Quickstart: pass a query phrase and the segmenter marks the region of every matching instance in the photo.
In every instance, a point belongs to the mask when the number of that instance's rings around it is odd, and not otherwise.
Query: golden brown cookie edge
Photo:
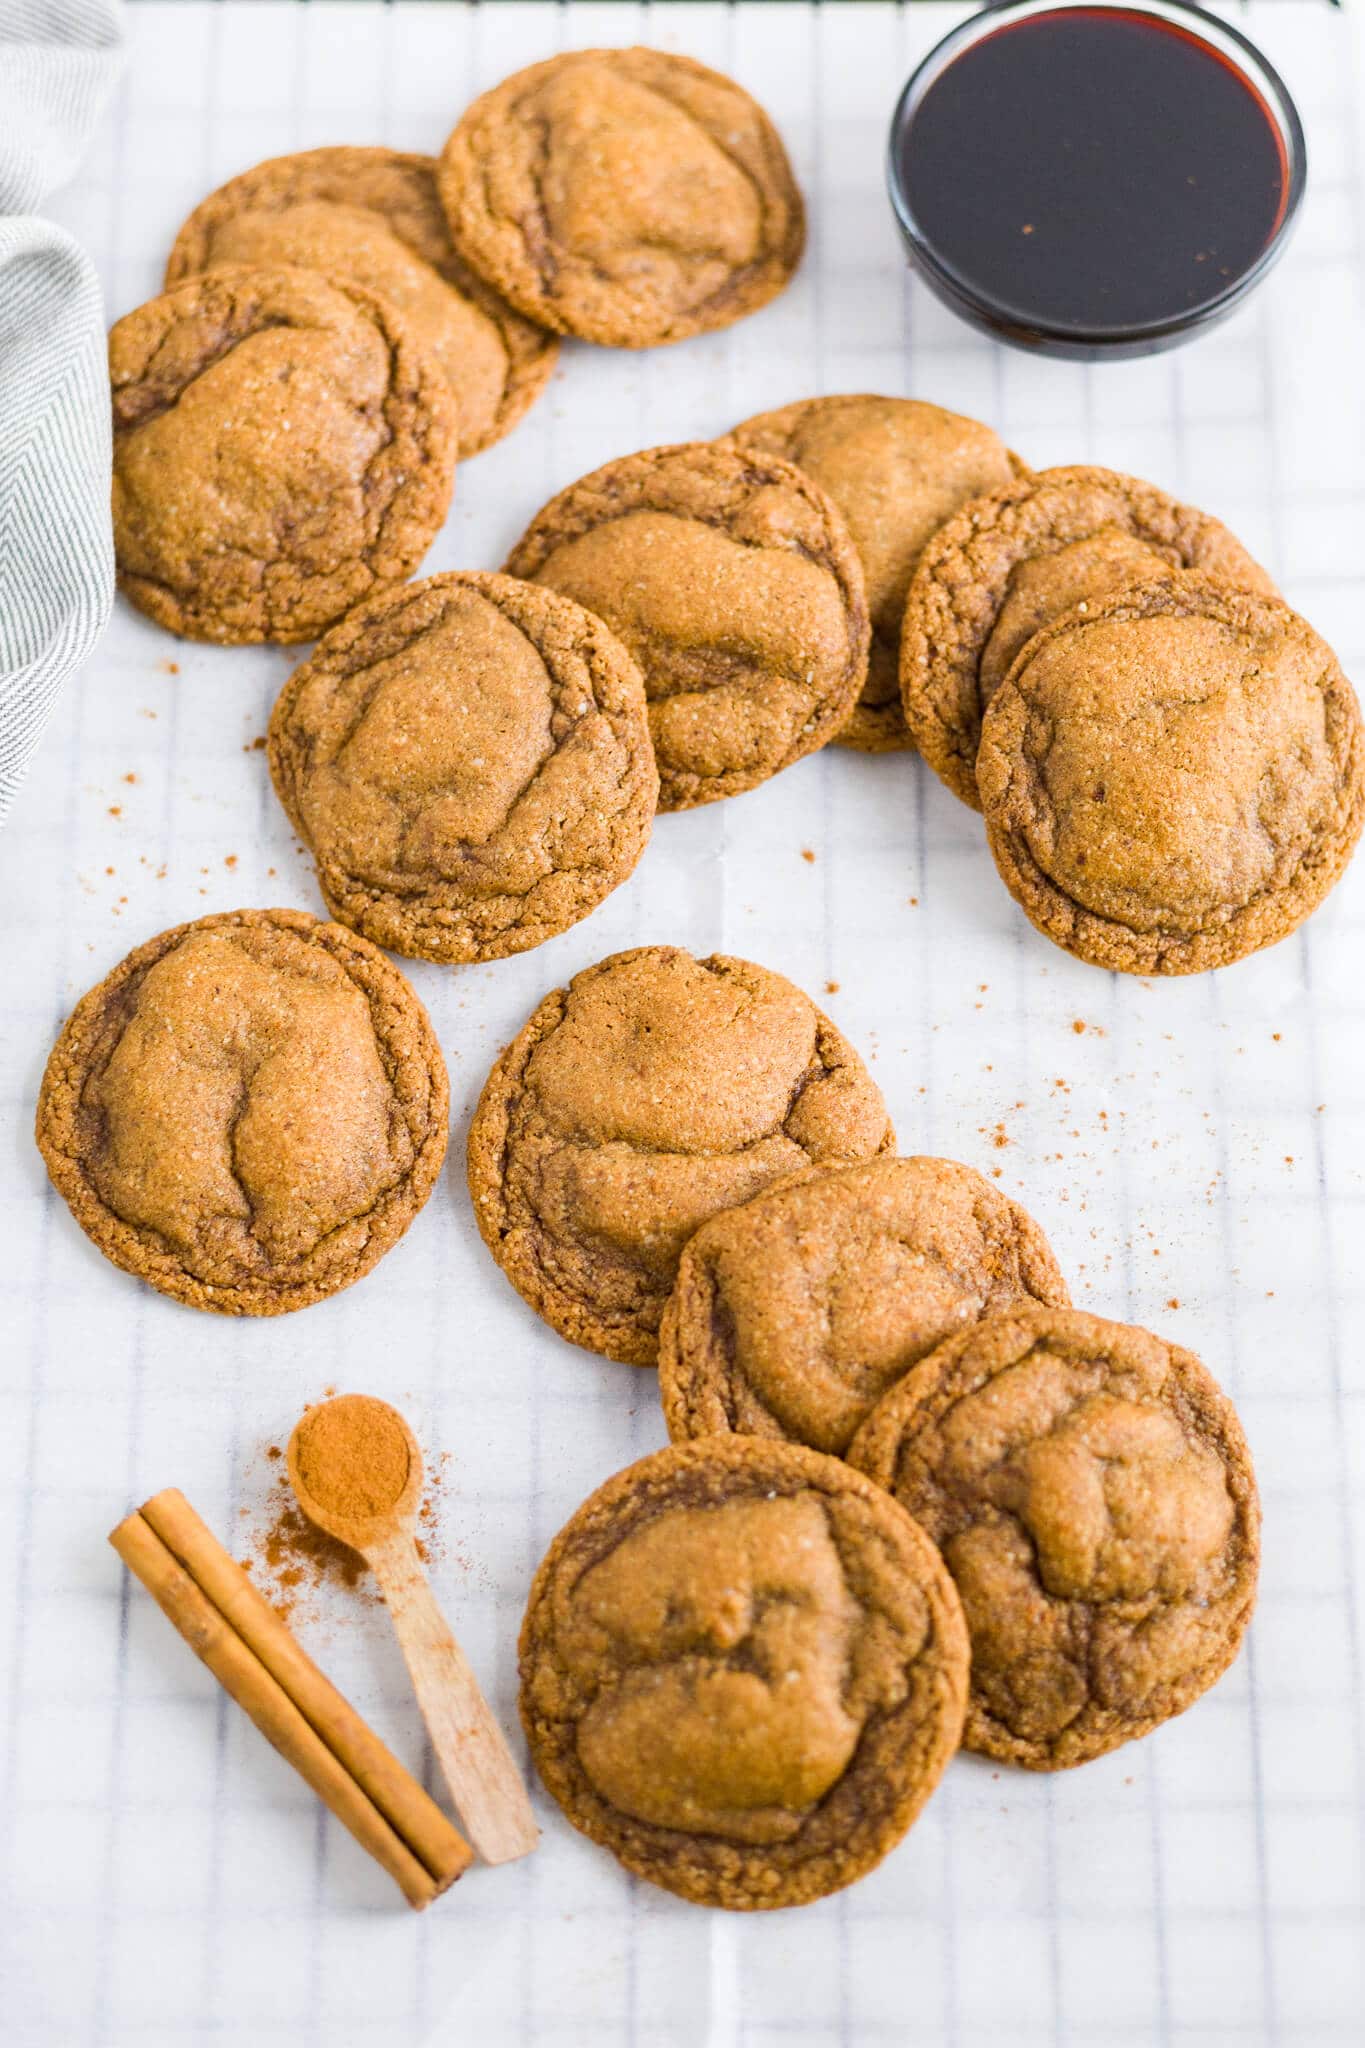
[[[1133,1335],[1160,1346],[1186,1386],[1193,1385],[1203,1408],[1214,1416],[1225,1449],[1224,1466],[1240,1524],[1243,1602],[1221,1651],[1171,1689],[1172,1703],[1156,1714],[1119,1721],[1115,1714],[1082,1736],[1069,1727],[1052,1747],[1015,1736],[982,1706],[972,1689],[963,1733],[963,1749],[1037,1772],[1071,1769],[1143,1737],[1182,1713],[1215,1684],[1238,1656],[1255,1606],[1260,1559],[1261,1509],[1250,1450],[1234,1406],[1196,1354],[1137,1325],[1121,1324],[1078,1309],[1039,1308],[1005,1312],[951,1338],[916,1366],[886,1394],[856,1435],[846,1455],[855,1468],[896,1496],[896,1469],[901,1442],[914,1433],[917,1411],[948,1383],[954,1370],[976,1344],[986,1344],[1006,1329],[1042,1336],[1058,1324],[1104,1348],[1114,1332],[1121,1338]]]
[[[138,946],[80,998],[64,1022],[45,1065],[36,1105],[34,1136],[51,1181],[85,1235],[112,1264],[184,1305],[221,1314],[263,1316],[287,1313],[331,1297],[365,1276],[406,1232],[433,1192],[446,1154],[449,1131],[449,1088],[444,1059],[424,1006],[398,969],[363,937],[292,907],[215,913],[170,927]],[[110,998],[191,934],[203,930],[231,930],[244,924],[277,924],[321,943],[337,957],[356,952],[373,982],[414,1026],[419,1054],[431,1079],[430,1129],[400,1190],[406,1199],[384,1198],[381,1217],[352,1273],[332,1284],[309,1283],[281,1289],[250,1282],[234,1288],[219,1288],[188,1275],[174,1252],[149,1254],[141,1233],[107,1208],[86,1179],[74,1148],[74,1111],[88,1068],[79,1058],[81,1032],[105,1011]]]
[[[1336,657],[1308,623],[1279,598],[1184,572],[1062,616],[1025,643],[982,721],[982,743],[988,750],[978,778],[989,846],[1001,879],[1034,928],[1071,955],[1100,968],[1137,975],[1185,975],[1230,965],[1290,936],[1317,911],[1345,872],[1365,825],[1365,730],[1356,696]],[[1024,835],[1012,821],[1015,764],[1024,709],[1021,686],[1029,665],[1043,649],[1074,631],[1115,619],[1173,615],[1234,617],[1252,607],[1279,615],[1313,637],[1328,658],[1323,670],[1325,694],[1338,709],[1348,737],[1343,775],[1347,796],[1345,811],[1304,885],[1257,897],[1226,921],[1174,939],[1142,934],[1075,903],[1054,885],[1032,857]]]
[[[475,132],[528,82],[573,61],[589,58],[608,59],[634,54],[639,45],[562,52],[516,72],[476,98],[460,118],[436,160],[438,189],[454,246],[468,267],[532,324],[602,346],[641,350],[721,330],[762,309],[787,287],[800,264],[806,241],[805,203],[778,130],[761,104],[734,79],[679,53],[646,48],[646,55],[742,94],[754,111],[756,129],[771,150],[786,189],[783,196],[793,218],[785,242],[765,258],[766,276],[755,279],[751,291],[735,295],[733,309],[714,319],[678,317],[665,328],[641,328],[627,318],[606,321],[578,312],[567,314],[559,302],[525,280],[530,267],[510,265],[499,258],[477,226],[483,210],[469,208],[466,195],[477,182],[479,160],[487,150],[487,139]]]
[[[309,657],[287,678],[272,710],[267,733],[267,759],[273,786],[289,821],[312,855],[318,886],[331,917],[374,943],[407,957],[441,965],[487,963],[532,950],[586,919],[633,874],[648,845],[657,802],[657,777],[638,669],[627,650],[599,617],[548,587],[484,571],[447,571],[384,589],[357,605],[323,636]],[[628,692],[633,678],[639,687],[639,728],[632,751],[632,799],[622,814],[627,828],[625,848],[610,872],[600,871],[583,894],[575,915],[540,924],[510,926],[499,940],[485,941],[417,925],[409,909],[420,898],[417,890],[399,894],[361,881],[343,866],[319,852],[306,826],[298,791],[302,739],[294,736],[290,721],[298,698],[327,660],[384,613],[431,589],[461,587],[474,590],[500,610],[504,587],[515,584],[548,614],[559,610],[574,615],[606,664],[616,671]]]
[[[534,1576],[519,1637],[519,1708],[532,1759],[546,1789],[574,1827],[606,1849],[631,1873],[697,1904],[739,1911],[767,1910],[813,1902],[856,1881],[875,1867],[903,1839],[927,1802],[958,1747],[967,1698],[969,1643],[957,1591],[934,1544],[890,1495],[840,1461],[799,1446],[740,1437],[702,1439],[658,1450],[613,1476],[595,1491],[556,1533]],[[639,1488],[657,1486],[665,1509],[670,1482],[709,1467],[741,1474],[763,1468],[763,1485],[796,1494],[809,1488],[854,1496],[876,1513],[883,1500],[896,1507],[896,1518],[882,1526],[888,1540],[900,1543],[928,1603],[934,1631],[938,1710],[935,1729],[888,1815],[875,1817],[868,1840],[855,1842],[846,1856],[827,1855],[819,1864],[796,1867],[780,1887],[764,1887],[714,1874],[669,1861],[668,1849],[709,1840],[619,1816],[592,1787],[569,1744],[552,1742],[527,1700],[535,1662],[546,1651],[537,1630],[559,1570],[572,1559],[575,1543],[595,1521],[610,1526],[617,1509],[628,1508]],[[771,1852],[728,1843],[709,1859],[763,1869],[773,1860]],[[903,1756],[862,1759],[866,1730],[840,1783],[863,1762],[881,1781]],[[648,1506],[630,1519],[617,1542],[650,1518]],[[654,1837],[664,1841],[662,1858],[649,1854]]]
[[[983,714],[977,670],[1016,565],[1032,557],[1025,550],[1005,556],[990,580],[969,571],[975,543],[1006,525],[1024,526],[1015,539],[1031,540],[1026,511],[1046,493],[1088,488],[1109,492],[1116,504],[1125,504],[1135,535],[1179,550],[1184,567],[1197,567],[1210,555],[1221,565],[1220,580],[1231,580],[1233,568],[1248,587],[1274,594],[1273,582],[1223,523],[1141,479],[1095,465],[1075,464],[1031,472],[963,506],[926,545],[911,581],[902,628],[900,678],[903,711],[914,742],[939,779],[970,808],[981,810],[974,766]]]

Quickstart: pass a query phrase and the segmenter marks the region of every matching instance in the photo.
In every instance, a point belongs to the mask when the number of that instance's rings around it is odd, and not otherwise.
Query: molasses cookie
[[[505,565],[510,574],[548,584],[605,618],[643,671],[664,810],[688,808],[748,790],[823,745],[846,722],[866,676],[869,626],[862,572],[853,543],[831,498],[789,463],[730,444],[697,442],[647,451],[615,461],[575,483],[541,509]]]
[[[448,1124],[447,1078],[440,1050],[415,992],[378,950],[346,930],[294,910],[243,910],[175,927],[138,948],[76,1006],[50,1055],[38,1102],[36,1138],[54,1183],[87,1235],[111,1261],[178,1301],[224,1314],[270,1315],[304,1307],[357,1281],[401,1237],[432,1191],[445,1153]]]
[[[1005,882],[1032,922],[1060,946],[1093,964],[1132,973],[1182,974],[1228,964],[1289,934],[1318,906],[1345,869],[1365,820],[1365,737],[1355,696],[1331,650],[1303,620],[1276,599],[1186,575],[1071,613],[1028,643],[987,711],[977,772],[991,849]]]
[[[568,1340],[626,1363],[654,1364],[659,1324],[683,1247],[702,1222],[796,1170],[871,1157],[894,1144],[884,1102],[855,1051],[802,991],[767,969],[722,955],[700,960],[679,948],[658,945],[615,954],[546,997],[491,1071],[470,1129],[468,1181],[480,1230],[495,1259],[524,1299]]]
[[[1033,634],[1079,603],[1093,603],[1181,568],[1272,594],[1269,578],[1221,523],[1135,478],[1090,466],[1038,471],[961,508],[926,544],[911,582],[901,639],[900,678],[904,712],[912,738],[936,773],[965,802],[980,809],[974,769],[983,713],[1021,649]]]
[[[474,102],[451,134],[439,163],[439,187],[454,243],[467,262],[529,319],[547,328],[607,345],[642,348],[723,327],[766,304],[787,285],[804,249],[804,210],[781,139],[763,111],[735,82],[687,58],[644,47],[568,52],[522,70]]]
[[[969,1322],[1026,1301],[1069,1306],[1069,1293],[1044,1234],[1027,1213],[970,1168],[947,1159],[890,1157],[809,1174],[714,1216],[688,1241],[660,1330],[659,1373],[664,1414],[673,1440],[731,1432],[800,1442],[839,1455],[879,1399],[911,1366]]]
[[[856,1880],[881,1861],[914,1821],[959,1743],[967,1685],[968,1645],[957,1595],[935,1547],[890,1497],[839,1461],[799,1447],[730,1436],[663,1450],[621,1472],[590,1497],[554,1540],[534,1579],[520,1641],[522,1720],[540,1778],[572,1823],[638,1876],[694,1902],[738,1911],[811,1902]]]
[[[972,1687],[963,1744],[988,1756],[1042,1770],[1065,1768],[1104,1754],[1184,1710],[1223,1673],[1237,1653],[1252,1610],[1259,1557],[1259,1505],[1249,1452],[1234,1410],[1197,1358],[1149,1333],[1067,1309],[1033,1308],[1000,1314],[949,1340],[895,1385],[853,1440],[849,1460],[892,1492],[938,1544],[961,1593],[972,1641]]]
[[[495,959],[533,947],[583,918],[632,871],[649,837],[658,789],[640,672],[602,621],[552,590],[496,574],[443,574],[373,597],[334,627],[284,687],[270,722],[269,761],[279,799],[316,859],[320,887],[331,913],[369,938],[401,953],[443,962]]]
[[[557,339],[521,317],[462,262],[453,248],[438,197],[433,158],[380,148],[329,147],[271,159],[229,181],[201,203],[180,230],[167,263],[166,287],[221,264],[294,265],[320,272],[335,283],[353,283],[388,300],[405,320],[413,337],[441,365],[456,395],[461,456],[473,454],[504,436],[543,390],[558,352]]]
[[[113,522],[120,585],[133,603],[163,626],[192,638],[232,643],[309,640],[375,588],[407,578],[445,519],[454,473],[457,433],[455,402],[446,378],[394,307],[356,286],[340,287],[299,268],[225,267],[191,278],[119,320],[109,337],[113,409]]]
[[[899,689],[899,647],[908,586],[916,561],[930,536],[964,503],[1022,474],[1024,468],[985,424],[921,401],[866,395],[810,398],[751,418],[735,429],[732,437],[743,446],[793,462],[829,493],[845,519],[862,562],[872,629],[868,678],[850,719],[837,736],[839,743],[873,753],[912,746],[905,723]]]

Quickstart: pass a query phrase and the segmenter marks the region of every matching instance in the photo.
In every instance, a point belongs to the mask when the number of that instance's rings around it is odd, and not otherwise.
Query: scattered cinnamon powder
[[[286,1620],[293,1614],[301,1596],[328,1580],[350,1590],[359,1590],[367,1568],[359,1554],[319,1530],[305,1518],[286,1493],[282,1492],[275,1517],[261,1540],[258,1557],[242,1559],[244,1569],[263,1571],[270,1581],[270,1597],[277,1612]],[[367,1598],[378,1598],[377,1593],[365,1588]]]

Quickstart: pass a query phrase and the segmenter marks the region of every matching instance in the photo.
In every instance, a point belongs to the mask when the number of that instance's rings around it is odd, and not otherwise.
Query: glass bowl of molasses
[[[1142,355],[1171,347],[1229,314],[1256,286],[1285,247],[1303,195],[1307,169],[1304,133],[1295,105],[1277,73],[1249,40],[1222,20],[1177,0],[1002,0],[953,30],[920,63],[900,97],[891,126],[888,173],[891,202],[912,263],[937,295],[968,321],[1007,341],[1053,355],[1085,359]]]

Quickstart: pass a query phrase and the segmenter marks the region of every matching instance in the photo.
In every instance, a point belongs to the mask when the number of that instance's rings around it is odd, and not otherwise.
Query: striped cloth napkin
[[[65,680],[91,652],[107,621],[114,591],[110,512],[110,415],[101,294],[89,259],[69,235],[33,211],[46,195],[74,174],[120,63],[120,0],[0,0],[0,822],[4,818]]]

